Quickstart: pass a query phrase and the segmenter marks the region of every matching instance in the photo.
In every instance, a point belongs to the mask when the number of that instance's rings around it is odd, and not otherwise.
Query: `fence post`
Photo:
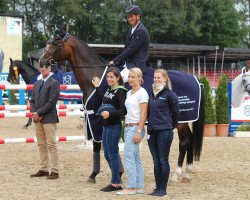
[[[19,90],[19,105],[25,105],[25,90]]]
[[[19,105],[26,105],[25,98],[25,90],[19,90]],[[25,82],[20,74],[19,75],[19,83],[20,85],[24,85],[25,83]]]
[[[0,105],[3,105],[3,98],[2,100],[3,93],[1,89],[0,92]]]

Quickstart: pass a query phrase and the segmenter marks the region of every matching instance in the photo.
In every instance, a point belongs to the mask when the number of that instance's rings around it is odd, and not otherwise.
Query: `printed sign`
[[[0,73],[0,84],[3,85],[8,85],[11,84],[7,81],[8,73]]]
[[[9,17],[7,19],[7,34],[12,35],[21,35],[22,33],[22,19],[19,18]]]

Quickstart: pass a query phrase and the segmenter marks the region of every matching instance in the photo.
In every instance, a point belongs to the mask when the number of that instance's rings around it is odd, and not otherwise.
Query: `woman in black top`
[[[121,185],[121,181],[119,173],[119,165],[118,152],[119,154],[118,144],[120,139],[122,127],[121,123],[121,119],[126,115],[126,108],[124,104],[126,98],[126,94],[127,90],[123,85],[124,84],[118,68],[111,67],[107,70],[106,79],[109,87],[104,95],[99,87],[100,83],[100,79],[98,77],[94,77],[92,81],[93,84],[96,88],[98,94],[101,99],[103,104],[97,113],[99,113],[103,119],[103,125],[102,140],[104,151],[104,155],[110,167],[112,175],[111,183],[107,186],[101,189],[101,191],[108,192],[122,189]]]

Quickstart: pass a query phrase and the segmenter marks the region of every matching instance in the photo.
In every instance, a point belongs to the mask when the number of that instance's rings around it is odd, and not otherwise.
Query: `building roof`
[[[11,17],[16,17],[24,19],[24,15],[17,13],[0,13],[0,16]]]
[[[228,63],[241,61],[250,60],[250,49],[240,48],[227,48],[221,49],[217,46],[213,46],[191,45],[185,45],[163,44],[150,44],[149,52],[150,58],[161,59],[173,59],[186,62],[187,58],[191,59],[193,57],[197,58],[198,56],[202,57],[206,57],[206,61],[215,61],[216,51],[217,49],[217,62],[221,61],[223,57],[223,51],[224,53],[224,62],[228,62]],[[123,51],[124,45],[100,44],[88,44],[91,48],[97,52],[100,56],[104,56],[113,57],[117,55]],[[44,49],[37,50],[28,52],[28,58],[36,59],[38,60],[44,52]]]
[[[206,57],[206,60],[214,60],[216,55],[216,49],[217,51],[217,60],[221,60],[223,57],[223,51],[224,53],[224,58],[225,62],[235,62],[247,60],[250,60],[250,49],[242,48],[227,48],[221,49],[217,46],[190,45],[185,45],[165,44],[150,44],[149,52],[150,58],[167,59],[173,59],[185,61],[189,58],[200,56],[202,57]],[[121,52],[125,45],[117,45],[91,44],[88,45],[93,48],[99,55],[117,55]]]

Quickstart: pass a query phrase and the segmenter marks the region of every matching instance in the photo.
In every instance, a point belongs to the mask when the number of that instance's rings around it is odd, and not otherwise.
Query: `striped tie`
[[[45,82],[44,81],[43,79],[41,86],[40,84],[39,93],[40,93],[42,89]]]

